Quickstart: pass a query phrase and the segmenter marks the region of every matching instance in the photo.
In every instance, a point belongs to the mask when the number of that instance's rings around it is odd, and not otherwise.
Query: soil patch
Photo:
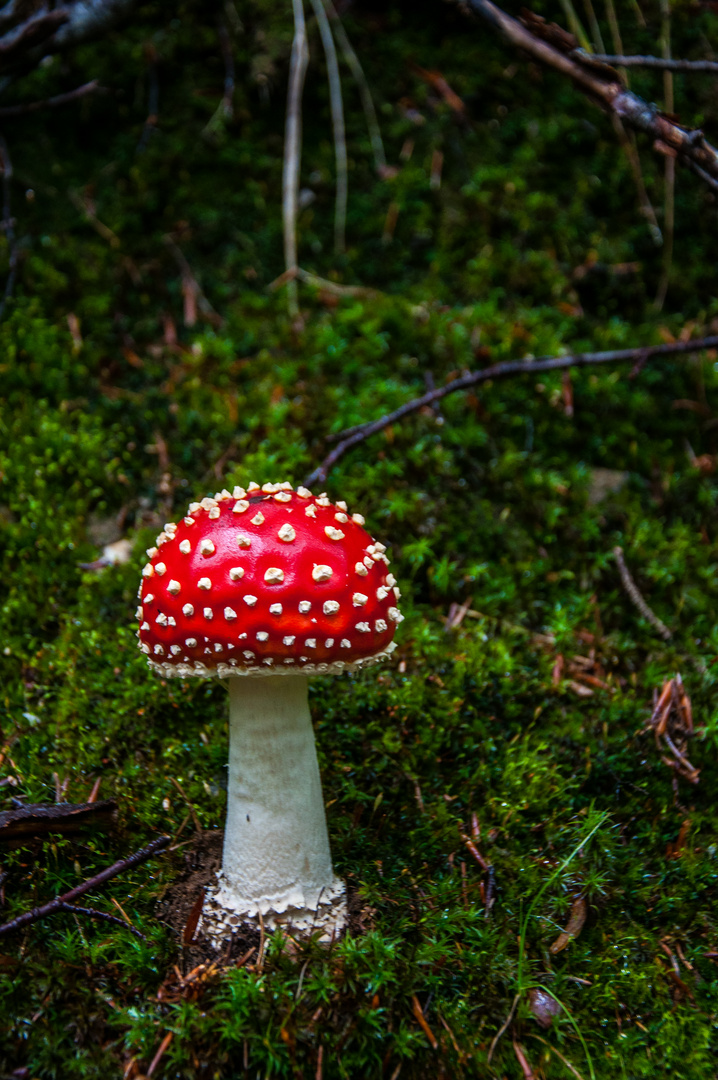
[[[254,925],[241,924],[227,941],[226,948],[219,951],[206,939],[192,931],[206,887],[214,882],[216,873],[221,869],[224,830],[212,829],[197,835],[193,843],[184,850],[185,865],[179,877],[168,889],[157,905],[157,917],[172,929],[181,952],[181,957],[178,965],[184,974],[199,964],[220,961],[224,965],[234,964],[252,948],[259,948],[261,935]],[[346,894],[348,920],[345,932],[353,936],[363,935],[372,925],[373,910],[365,905],[358,894],[355,882],[350,877],[346,882]]]
[[[225,950],[218,952],[210,942],[193,932],[192,922],[196,923],[196,918],[206,887],[214,882],[216,873],[221,869],[224,830],[206,830],[195,838],[194,842],[186,848],[184,854],[185,866],[179,877],[169,888],[157,905],[157,916],[172,929],[181,951],[181,958],[178,965],[184,974],[200,964],[219,960],[226,965],[234,963],[253,947],[259,948],[260,933],[250,925],[240,926],[227,942]]]

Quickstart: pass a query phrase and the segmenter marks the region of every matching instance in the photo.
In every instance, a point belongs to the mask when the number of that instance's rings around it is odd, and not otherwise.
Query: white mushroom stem
[[[307,677],[296,676],[230,678],[230,739],[227,816],[221,884],[221,902],[225,907],[249,914],[315,911],[323,899],[326,904],[340,885],[333,872],[313,729],[308,704]]]

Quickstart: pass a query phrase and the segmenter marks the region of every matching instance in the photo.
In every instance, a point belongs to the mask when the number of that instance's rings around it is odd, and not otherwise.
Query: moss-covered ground
[[[344,80],[351,168],[347,255],[332,254],[333,154],[326,87],[316,27],[306,92],[300,254],[304,268],[342,283],[372,286],[376,297],[343,299],[301,285],[301,320],[289,321],[285,295],[266,288],[282,270],[280,191],[290,6],[243,0],[225,11],[237,70],[234,119],[215,117],[225,76],[213,9],[197,2],[146,5],[130,27],[41,69],[5,92],[7,102],[44,97],[98,76],[106,90],[63,110],[5,122],[14,171],[10,195],[20,249],[19,277],[0,330],[0,800],[53,801],[64,780],[66,799],[82,803],[95,783],[120,806],[115,831],[49,838],[2,851],[4,919],[55,896],[166,831],[179,845],[86,898],[116,916],[118,903],[147,942],[118,927],[63,912],[0,940],[0,1074],[34,1079],[145,1075],[161,1046],[153,1077],[504,1077],[541,1076],[706,1078],[715,1074],[718,991],[716,596],[718,377],[714,355],[512,381],[456,395],[353,449],[326,482],[389,546],[406,613],[394,662],[360,675],[314,681],[311,693],[335,865],[359,893],[366,932],[326,947],[270,942],[263,964],[225,971],[185,994],[157,995],[179,958],[177,942],[157,917],[157,900],[180,873],[193,828],[177,780],[203,829],[223,826],[228,703],[222,685],[157,680],[135,646],[134,599],[145,547],[191,500],[237,482],[302,479],[324,456],[326,435],[378,415],[460,372],[498,360],[647,343],[710,332],[716,317],[714,196],[679,169],[675,257],[665,310],[652,309],[663,259],[639,211],[630,169],[609,122],[572,89],[516,57],[453,7],[434,3],[357,6],[346,22],[375,94],[393,177],[376,178],[356,88]],[[688,750],[700,783],[678,780],[647,733],[653,693],[678,671],[692,700],[697,732]],[[702,56],[718,29],[709,5],[675,11],[674,50]],[[677,107],[685,119],[717,128],[713,81],[677,79]],[[610,552],[618,543],[647,602],[674,634],[666,644],[629,602]],[[645,30],[628,2],[617,7],[628,50],[656,51],[659,5],[644,3]],[[440,70],[467,106],[462,121],[411,66]],[[646,184],[661,217],[663,163],[641,145]],[[130,563],[85,570],[118,537],[134,544]],[[191,324],[191,294],[176,252],[181,251],[211,305]],[[563,952],[549,949],[581,897],[588,917]],[[659,77],[643,73],[631,82],[648,100],[661,96]],[[158,123],[144,130],[153,69],[159,86]],[[550,991],[563,1005],[547,1028],[535,1016]],[[455,630],[444,623],[453,603],[471,609]],[[466,844],[467,837],[493,867],[495,887]],[[515,1013],[487,1063],[489,1047],[515,1005]]]

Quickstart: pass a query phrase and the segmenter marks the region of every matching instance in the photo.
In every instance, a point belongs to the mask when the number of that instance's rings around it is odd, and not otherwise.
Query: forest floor
[[[718,375],[715,352],[496,381],[445,398],[358,444],[331,469],[325,486],[387,544],[405,615],[393,661],[360,674],[314,679],[310,692],[335,866],[356,898],[353,931],[330,946],[272,936],[213,969],[183,947],[168,915],[173,886],[216,850],[226,805],[227,693],[217,681],[157,679],[136,647],[135,595],[147,546],[194,499],[253,480],[303,482],[330,449],[329,435],[379,416],[427,390],[498,361],[680,341],[716,332],[714,195],[679,169],[674,261],[664,310],[654,308],[664,258],[638,208],[631,169],[608,120],[558,78],[525,63],[450,4],[360,5],[345,22],[373,90],[390,168],[377,177],[357,91],[345,73],[350,188],[346,254],[332,253],[334,155],[320,39],[311,24],[299,225],[301,266],[328,281],[372,289],[349,295],[299,282],[300,317],[289,318],[285,290],[268,288],[282,272],[281,165],[290,17],[288,6],[256,1],[223,7],[236,70],[232,116],[219,111],[226,74],[216,24],[199,2],[145,5],[131,26],[42,68],[5,92],[8,103],[44,98],[97,76],[105,90],[59,110],[5,121],[18,274],[0,326],[0,811],[21,803],[115,799],[117,819],[103,828],[1,845],[2,918],[7,920],[66,891],[165,833],[172,845],[81,900],[132,927],[62,911],[0,938],[0,1076],[21,1078],[143,1077],[496,1078],[714,1077],[718,1015],[718,706],[717,702]],[[711,79],[700,75],[676,99],[683,118],[716,127]],[[674,48],[690,55],[718,29],[718,17],[705,7],[674,27]],[[628,50],[656,51],[658,12],[641,29],[629,4],[619,10]],[[646,187],[661,216],[663,163],[640,143]],[[666,635],[638,611],[621,581],[615,547]],[[662,92],[659,75],[631,76],[648,101]],[[113,566],[98,562],[107,546],[123,541]],[[672,679],[664,710],[652,719],[655,700]],[[438,70],[464,105],[439,90]],[[0,249],[8,273],[13,236]]]

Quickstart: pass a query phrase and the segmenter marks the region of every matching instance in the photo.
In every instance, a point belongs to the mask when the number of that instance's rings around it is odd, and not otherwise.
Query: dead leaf
[[[188,946],[192,943],[201,914],[204,902],[205,892],[203,888],[199,894],[190,911],[184,928],[182,941],[184,946]]]
[[[440,95],[445,102],[458,116],[465,118],[466,111],[464,102],[449,85],[447,81],[440,71],[424,69],[418,65],[411,63],[411,67],[418,75]]]
[[[415,1017],[434,1050],[438,1048],[438,1042],[427,1022],[420,1004],[416,995],[412,995],[412,1010]]]
[[[585,923],[587,912],[586,902],[584,897],[578,897],[573,902],[567,926],[549,948],[550,953],[555,955],[565,949],[571,940],[579,935]]]
[[[525,1055],[523,1049],[514,1037],[513,1040],[513,1048],[517,1059],[523,1072],[524,1080],[535,1080],[535,1075]]]

